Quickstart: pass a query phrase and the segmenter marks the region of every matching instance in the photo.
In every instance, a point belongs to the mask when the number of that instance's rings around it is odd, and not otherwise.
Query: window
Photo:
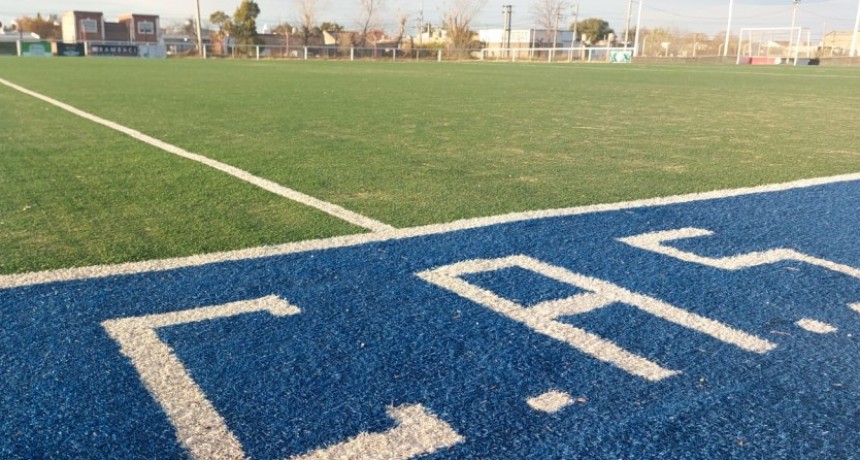
[[[153,22],[149,21],[141,21],[137,23],[138,27],[138,34],[154,34],[155,30],[155,26]]]
[[[98,22],[95,20],[90,18],[86,18],[80,20],[82,31],[86,33],[98,33]]]

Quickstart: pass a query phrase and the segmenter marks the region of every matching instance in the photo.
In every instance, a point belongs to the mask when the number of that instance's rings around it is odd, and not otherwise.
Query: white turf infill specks
[[[630,201],[568,208],[524,212],[461,220],[448,223],[321,239],[292,243],[176,258],[52,270],[0,276],[0,289],[67,281],[90,279],[150,272],[156,272],[228,261],[255,259],[319,250],[361,245],[367,243],[396,240],[509,223],[546,218],[569,216],[687,203],[724,198],[783,191],[860,180],[860,173],[849,174],[800,180],[784,183]]]
[[[317,209],[357,226],[376,232],[393,230],[394,228],[386,224],[348,210],[340,206],[316,198],[286,187],[269,180],[251,174],[243,170],[198,154],[190,152],[114,122],[102,118],[0,78],[0,83],[8,87],[48,103],[83,118],[117,131],[169,153],[200,163],[225,173],[275,194]]]

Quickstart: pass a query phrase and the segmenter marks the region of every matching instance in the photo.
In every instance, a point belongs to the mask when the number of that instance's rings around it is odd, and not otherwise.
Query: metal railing
[[[503,61],[516,62],[520,61],[531,62],[547,62],[551,63],[568,62],[611,62],[614,55],[621,53],[632,58],[633,48],[615,47],[602,47],[578,46],[563,48],[559,47],[553,48],[486,48],[481,50],[479,59],[483,61]]]
[[[481,49],[476,49],[416,48],[374,47],[358,47],[331,45],[327,46],[309,46],[261,45],[241,45],[229,46],[205,45],[203,57],[207,59],[220,58],[261,60],[265,59],[310,60],[341,60],[354,61],[358,60],[393,61],[407,60],[412,61],[434,61],[473,60],[480,59]]]
[[[493,61],[566,62],[610,62],[616,53],[632,53],[632,48],[608,47],[533,48],[494,48],[472,49],[432,48],[356,47],[331,45],[327,46],[242,45],[228,46],[204,45],[204,58],[209,59],[217,58],[242,59],[343,60],[354,61],[358,60],[395,61],[457,61],[470,60]],[[192,55],[187,53],[168,53],[173,56]]]

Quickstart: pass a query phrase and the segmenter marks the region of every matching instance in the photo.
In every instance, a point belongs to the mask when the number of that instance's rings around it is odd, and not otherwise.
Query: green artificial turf
[[[190,150],[395,226],[413,226],[516,211],[564,207],[753,185],[860,171],[860,149],[856,128],[860,103],[859,68],[569,64],[335,62],[95,59],[28,59],[0,58],[0,77]],[[2,156],[61,156],[55,140],[23,143],[10,150],[7,138],[33,138],[74,127],[79,168],[93,168],[107,160],[95,147],[106,138],[138,153],[150,150],[102,129],[0,87],[0,97],[26,107],[28,119],[13,122],[28,135],[10,133],[4,120]],[[194,238],[177,239],[165,234],[164,244],[140,254],[116,255],[115,246],[79,241],[92,256],[85,261],[156,257],[341,232],[349,228],[310,218],[304,228],[281,238],[257,235],[239,243],[229,237],[231,229],[211,230],[213,243],[199,246]],[[196,190],[196,200],[238,200],[265,195],[269,205],[298,209],[215,173],[206,173],[173,157],[149,153],[147,166],[173,173],[177,165],[218,178],[219,185]],[[160,194],[168,208],[163,219],[170,221],[190,206],[184,193]],[[123,198],[103,197],[117,219],[139,207],[135,194]],[[90,218],[60,198],[52,205],[62,209],[69,223]],[[30,160],[0,174],[13,178],[39,163]],[[158,189],[159,174],[136,178],[143,189]],[[26,232],[53,234],[50,224],[32,222]],[[225,216],[227,227],[251,225],[239,214]],[[41,265],[64,266],[79,261],[63,257]],[[120,188],[129,178],[111,176],[112,186]],[[56,234],[51,245],[73,244]],[[0,182],[3,194],[16,185]],[[39,173],[48,175],[60,162]],[[3,270],[19,270],[21,263]]]
[[[176,157],[46,105],[31,98],[0,88],[0,104],[4,111],[0,135],[0,273],[11,273],[46,269],[182,256],[356,232],[361,230],[320,212],[296,204],[193,162]]]

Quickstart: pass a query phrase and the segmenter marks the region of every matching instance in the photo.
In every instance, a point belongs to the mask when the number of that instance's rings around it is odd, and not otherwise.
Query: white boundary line
[[[135,139],[170,153],[205,165],[225,173],[275,194],[317,209],[355,225],[377,232],[394,230],[391,226],[356,213],[339,206],[286,187],[230,165],[190,152],[114,122],[99,117],[49,97],[25,88],[0,78],[0,83],[12,89],[41,100],[80,117],[130,136]]]
[[[860,181],[860,173],[854,173],[775,184],[623,202],[539,211],[532,211],[456,221],[445,224],[439,224],[373,233],[337,237],[231,251],[177,258],[53,270],[0,276],[0,289],[4,289],[56,282],[91,279],[148,272],[155,272],[227,261],[254,259],[319,250],[353,246],[369,243],[403,239],[528,220],[606,212],[637,208],[661,206],[748,195],[783,191],[844,182]]]

